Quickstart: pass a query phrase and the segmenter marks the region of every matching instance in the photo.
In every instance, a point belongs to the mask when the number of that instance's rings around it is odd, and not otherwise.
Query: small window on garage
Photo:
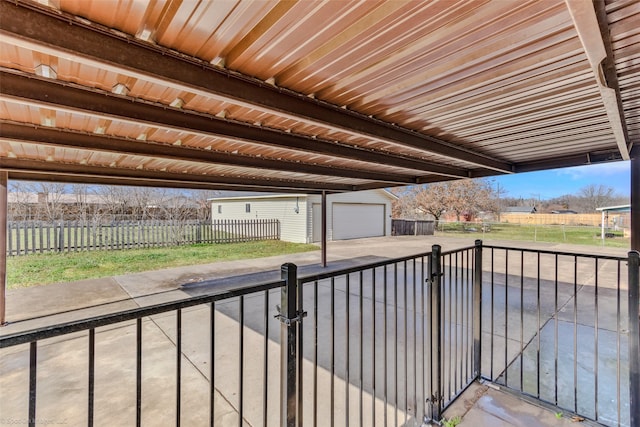
[[[250,203],[246,203],[245,206],[245,211],[246,213],[250,213],[251,211],[251,205]]]
[[[217,208],[218,214],[222,214],[222,205],[218,205]]]

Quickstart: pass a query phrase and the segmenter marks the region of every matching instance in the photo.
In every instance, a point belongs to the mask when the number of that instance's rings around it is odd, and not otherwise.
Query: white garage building
[[[247,195],[215,198],[211,199],[212,220],[235,219],[278,219],[281,224],[281,240],[300,243],[321,242],[322,224],[321,195],[293,194],[263,194],[257,195]],[[382,188],[358,192],[333,194],[327,196],[327,240],[338,240],[391,235],[391,203],[397,197]]]

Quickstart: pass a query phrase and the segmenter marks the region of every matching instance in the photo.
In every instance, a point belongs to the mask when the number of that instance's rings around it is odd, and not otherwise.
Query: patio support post
[[[321,263],[322,267],[327,267],[327,202],[327,198],[326,191],[322,191],[321,200],[321,211],[322,209],[321,220]]]
[[[441,336],[442,330],[441,307],[442,271],[441,258],[441,245],[433,245],[432,248],[429,270],[431,313],[431,394],[430,400],[431,404],[431,423],[439,423],[441,415],[443,401],[442,378],[442,343]]]
[[[640,253],[637,251],[631,251],[628,256],[629,280],[628,310],[629,314],[629,362],[630,384],[630,426],[636,426],[640,425],[640,316],[639,312],[640,296]]]
[[[7,244],[7,230],[8,202],[7,198],[8,178],[8,171],[0,171],[0,247],[4,248],[0,253],[0,326],[5,325],[6,321],[6,270],[7,254],[6,250]]]
[[[278,316],[281,322],[281,409],[281,427],[298,427],[300,422],[298,411],[298,395],[301,391],[299,386],[298,357],[302,356],[298,351],[298,323],[301,319],[302,314],[298,309],[298,296],[297,265],[290,263],[281,265],[281,279],[285,281],[285,285],[281,290],[281,304]]]
[[[482,315],[481,311],[482,305],[482,253],[483,249],[482,244],[482,240],[475,240],[474,259],[474,269],[473,300],[473,335],[474,339],[473,343],[474,355],[474,361],[473,372],[476,379],[481,377],[481,345],[482,323]]]
[[[630,188],[631,196],[631,225],[630,229],[631,233],[631,250],[640,251],[640,144],[639,144],[633,148],[631,155],[631,184]]]

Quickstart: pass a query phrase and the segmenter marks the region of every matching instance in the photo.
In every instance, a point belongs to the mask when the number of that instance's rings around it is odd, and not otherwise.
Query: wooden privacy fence
[[[412,220],[392,219],[392,236],[413,235],[434,235],[435,227],[435,221],[429,220]]]
[[[257,219],[255,220],[217,220],[210,222],[186,221],[136,221],[105,224],[94,224],[77,221],[66,221],[53,224],[33,221],[27,222],[9,222],[7,230],[7,252],[8,256],[53,252],[70,252],[90,250],[110,250],[157,247],[201,243],[232,243],[263,240],[280,240],[280,224],[278,219]]]

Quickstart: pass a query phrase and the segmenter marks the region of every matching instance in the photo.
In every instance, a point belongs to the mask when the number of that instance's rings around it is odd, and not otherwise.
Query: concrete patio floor
[[[70,283],[12,290],[7,295],[7,311],[10,324],[0,329],[1,335],[112,312],[169,301],[237,286],[239,282],[247,286],[279,278],[279,266],[288,261],[300,266],[300,276],[321,270],[317,251],[262,259],[215,263]],[[82,401],[86,401],[86,351],[77,349],[77,345],[86,346],[86,332],[48,340],[39,347],[39,359],[48,361],[39,368],[39,419],[86,423]],[[136,416],[130,407],[131,397],[135,403],[135,366],[130,366],[135,346],[135,322],[99,329],[96,353],[104,356],[96,361],[96,385],[121,376],[123,393],[104,389],[98,397],[96,409],[96,421],[102,415],[109,421],[103,425],[130,425]],[[173,408],[165,403],[175,401],[175,378],[165,373],[175,369],[175,315],[156,315],[143,321],[143,334],[146,348],[144,366],[144,425],[166,425],[176,418]],[[464,409],[463,426],[562,426],[570,420],[556,418],[553,412],[493,389],[474,384],[467,392],[478,398],[461,397],[445,415],[458,415],[462,404]],[[420,237],[380,238],[331,242],[328,249],[329,269],[337,269],[429,251],[432,244],[440,244],[446,250],[473,245],[472,239]],[[233,354],[237,341],[237,319],[221,306],[216,312],[216,340],[229,347],[229,352],[221,351],[216,354],[215,401],[216,425],[238,425],[237,362]],[[193,328],[183,328],[183,395],[189,396],[182,405],[185,425],[205,425],[208,421],[208,393],[211,372],[204,357],[210,344],[201,340]],[[25,419],[27,382],[28,357],[24,358],[26,345],[3,350],[0,365],[3,395],[0,401],[0,419]],[[279,346],[276,337],[268,342],[269,365],[268,396],[278,396]],[[245,366],[245,393],[260,395],[263,381],[262,360]],[[550,244],[526,244],[540,249],[597,253],[625,256],[625,250]],[[203,307],[193,307],[183,313],[185,325],[199,325],[206,330],[209,311]],[[245,351],[261,354],[264,338],[255,328],[245,328]],[[248,407],[243,414],[246,425],[262,425],[262,408]],[[267,425],[278,425],[277,399],[272,399],[267,412]],[[358,390],[337,377],[336,387],[357,396]],[[380,412],[385,404],[379,398],[365,394],[365,398]],[[65,393],[47,392],[54,383],[59,387],[63,377]],[[329,382],[329,372],[320,369],[319,382]],[[523,248],[523,242],[487,242]],[[334,409],[339,420],[344,419],[344,408],[339,405]],[[269,335],[279,335],[278,324],[274,319]],[[115,365],[112,360],[130,360],[129,364]],[[80,411],[60,411],[80,405]],[[47,375],[47,366],[56,371],[56,375]],[[364,425],[373,425],[370,418],[364,417]],[[418,420],[410,420],[406,425],[419,425]],[[279,302],[277,296],[269,300],[272,305]],[[305,362],[305,370],[311,370],[310,362]],[[319,400],[319,406],[327,405],[327,401]],[[27,365],[16,361],[27,360]]]

